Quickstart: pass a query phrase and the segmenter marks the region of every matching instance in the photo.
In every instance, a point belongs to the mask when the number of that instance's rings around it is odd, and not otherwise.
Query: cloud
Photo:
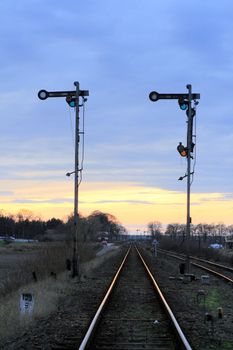
[[[67,198],[55,198],[51,199],[36,200],[32,199],[16,199],[12,200],[12,203],[21,204],[47,204],[47,203],[51,204],[68,203],[73,203],[73,199]]]
[[[53,212],[52,205],[58,196],[56,207],[60,216],[72,208],[71,201],[62,207],[62,200],[73,195],[73,178],[65,178],[66,172],[74,170],[74,151],[73,136],[70,124],[74,123],[74,111],[70,115],[65,99],[49,99],[41,102],[36,95],[41,88],[49,90],[69,90],[74,88],[73,81],[79,80],[81,88],[90,90],[85,119],[85,158],[83,178],[80,194],[80,201],[87,212],[97,206],[113,208],[121,213],[120,206],[130,208],[132,221],[143,216],[134,209],[145,208],[144,221],[155,215],[160,215],[165,221],[166,213],[165,206],[171,207],[170,217],[181,220],[182,204],[185,208],[186,182],[176,180],[186,172],[186,159],[179,159],[176,148],[180,141],[186,143],[186,116],[178,107],[177,101],[161,101],[152,104],[147,97],[151,90],[162,92],[186,92],[186,83],[192,83],[194,91],[202,93],[196,116],[197,126],[196,138],[197,159],[194,182],[192,186],[192,198],[198,217],[202,215],[198,210],[212,206],[231,205],[233,159],[231,150],[232,140],[231,93],[233,89],[232,20],[231,16],[233,5],[227,0],[216,2],[209,0],[192,2],[167,0],[160,2],[149,0],[145,3],[129,0],[124,3],[124,11],[119,1],[88,0],[83,4],[74,0],[53,4],[45,0],[24,0],[17,2],[10,0],[1,3],[0,25],[1,29],[0,86],[1,142],[1,171],[0,176],[5,204],[11,200],[13,205],[31,205],[35,208],[46,206],[47,213]],[[96,183],[100,187],[105,192],[98,192]],[[160,193],[156,188],[165,189]],[[212,215],[206,212],[207,218]]]
[[[142,183],[116,182],[84,182],[80,188],[79,195],[79,210],[85,216],[96,210],[105,212],[109,212],[114,215],[125,225],[131,224],[136,220],[134,225],[144,225],[146,228],[147,223],[153,220],[161,221],[164,224],[171,222],[180,222],[185,223],[186,217],[186,192],[170,190],[146,185]],[[29,209],[45,218],[54,217],[58,217],[63,218],[68,215],[73,211],[73,182],[51,180],[50,181],[25,180],[17,182],[10,180],[1,181],[0,185],[5,188],[9,186],[12,190],[12,194],[4,198],[1,202],[1,209],[13,213],[17,212],[21,209]],[[207,222],[222,221],[230,224],[233,204],[233,195],[230,193],[221,193],[193,192],[191,195],[191,214],[194,224],[203,221]]]
[[[233,193],[225,193],[227,194],[223,194],[223,196],[222,200],[228,201],[232,201],[233,199]]]
[[[0,191],[0,196],[6,197],[4,196],[8,197],[6,196],[11,196],[15,193],[12,191]]]
[[[152,205],[155,203],[148,201],[132,200],[102,200],[98,201],[94,201],[93,203],[95,204],[99,204],[116,203],[124,203],[133,204]]]

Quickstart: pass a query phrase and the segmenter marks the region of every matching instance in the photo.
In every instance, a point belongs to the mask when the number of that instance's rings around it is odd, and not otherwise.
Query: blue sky
[[[210,0],[180,1],[166,0],[159,2],[151,0],[133,1],[100,0],[96,1],[24,0],[2,0],[0,4],[0,40],[1,44],[0,67],[1,162],[0,189],[2,208],[8,212],[27,208],[43,215],[47,212],[52,215],[52,204],[59,203],[59,217],[72,211],[72,178],[65,178],[65,172],[73,170],[74,152],[72,126],[74,115],[63,99],[49,99],[43,102],[36,97],[39,89],[54,90],[72,90],[74,81],[79,81],[81,89],[89,89],[90,95],[86,108],[85,127],[85,163],[79,210],[85,214],[89,212],[85,194],[90,188],[101,191],[89,206],[89,210],[106,210],[117,216],[128,226],[146,226],[148,218],[142,218],[137,222],[137,216],[129,222],[113,204],[121,202],[133,212],[146,212],[151,202],[147,197],[138,199],[125,196],[115,200],[111,192],[101,190],[104,183],[108,189],[131,187],[139,189],[156,189],[185,195],[186,183],[177,180],[186,171],[186,161],[180,158],[176,150],[178,143],[186,140],[186,114],[179,109],[176,101],[159,101],[153,104],[147,97],[151,89],[161,92],[186,92],[186,84],[191,83],[194,91],[202,94],[196,115],[197,131],[197,158],[195,178],[191,191],[200,195],[199,206],[205,203],[200,198],[210,198],[216,192],[220,201],[226,202],[228,213],[232,213],[233,205],[232,155],[233,127],[232,109],[233,73],[233,5],[230,0],[221,2]],[[155,208],[150,220],[160,220]],[[181,222],[185,212],[173,218]],[[215,221],[231,221],[220,215]],[[209,210],[206,206],[206,221],[208,221]],[[196,221],[205,220],[196,214]],[[36,200],[39,207],[30,206]],[[108,207],[101,207],[100,203],[108,203]],[[164,217],[163,222],[170,222],[169,217]],[[170,211],[175,204],[170,202]],[[53,183],[54,191],[50,192]]]

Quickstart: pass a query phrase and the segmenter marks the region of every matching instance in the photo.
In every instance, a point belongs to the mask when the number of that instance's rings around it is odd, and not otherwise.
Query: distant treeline
[[[233,224],[229,225],[226,225],[222,223],[214,224],[200,223],[195,225],[191,223],[191,235],[196,236],[203,237],[205,240],[205,237],[210,236],[223,236],[233,234]],[[169,235],[170,237],[175,238],[179,236],[185,235],[186,229],[186,224],[172,223],[168,224],[164,232],[163,232],[165,235]],[[162,234],[162,224],[158,221],[153,221],[149,223],[148,224],[148,232],[153,236],[158,237]]]
[[[0,211],[0,236],[12,237],[26,239],[50,240],[55,235],[69,239],[73,228],[73,215],[69,216],[66,222],[56,218],[52,218],[46,221],[34,216],[32,212],[27,210],[22,210],[15,215],[11,214],[5,214]],[[95,211],[86,217],[79,215],[78,225],[79,233],[79,239],[83,241],[87,241],[100,239],[106,235],[110,240],[122,233],[126,234],[126,229],[122,226],[114,216],[110,214],[97,211]]]

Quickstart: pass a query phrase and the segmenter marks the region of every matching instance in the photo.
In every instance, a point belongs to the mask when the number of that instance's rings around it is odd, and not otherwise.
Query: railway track
[[[147,280],[145,272],[146,268],[135,249],[132,249],[122,266],[118,269],[129,247],[123,246],[112,259],[107,259],[104,264],[97,268],[83,281],[74,281],[72,288],[65,299],[61,299],[58,310],[47,318],[41,319],[19,338],[11,339],[0,346],[4,350],[29,350],[33,349],[56,350],[98,349],[102,350],[131,349],[139,350],[144,349],[174,349],[178,350],[191,348],[189,344],[181,345],[178,339],[177,331],[171,332],[174,322],[169,319],[169,307],[164,315],[164,306],[160,306],[159,298],[162,299],[153,288],[157,288],[156,282],[152,280]],[[232,285],[220,282],[219,277],[210,277],[208,283],[202,283],[202,276],[207,274],[194,267],[192,271],[196,278],[189,280],[179,274],[179,260],[176,264],[174,253],[171,259],[166,255],[161,253],[156,260],[149,249],[142,244],[140,248],[160,286],[164,290],[171,306],[194,349],[207,350],[216,349],[233,349],[233,339],[232,330],[233,318]],[[114,278],[115,282],[102,302],[103,294],[111,283],[113,274],[118,270]],[[219,318],[219,308],[223,312]],[[183,260],[184,256],[179,257],[175,257]],[[207,314],[212,320],[207,320]],[[94,320],[90,321],[95,313]]]
[[[122,349],[132,349],[139,350],[143,349],[178,350],[192,350],[188,342],[150,271],[137,248],[134,247],[129,249],[113,280],[90,325],[78,350],[91,349],[111,350]]]
[[[203,259],[191,256],[190,257],[191,261],[191,265],[195,266],[202,269],[203,270],[216,276],[217,277],[219,277],[227,282],[232,283],[233,285],[233,279],[228,275],[223,274],[222,271],[226,271],[228,274],[230,271],[231,275],[233,272],[233,270],[231,267],[216,263]],[[185,261],[186,257],[184,254],[180,254],[171,252],[165,250],[159,249],[158,251],[167,255],[183,261]],[[217,269],[218,270],[213,270],[213,268]],[[201,263],[193,262],[197,261]],[[211,268],[209,267],[207,266],[211,266]],[[204,263],[205,265],[202,264]]]

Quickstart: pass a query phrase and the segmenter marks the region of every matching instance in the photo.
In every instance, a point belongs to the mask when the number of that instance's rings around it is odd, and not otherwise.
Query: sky
[[[0,159],[0,209],[4,213],[16,213],[22,210],[31,210],[35,215],[45,219],[56,217],[64,219],[73,212],[73,176],[65,177],[66,173],[74,170],[74,132],[75,114],[63,98],[49,98],[42,102],[37,95],[39,90],[55,91],[74,90],[74,82],[79,81],[81,89],[90,91],[85,110],[85,129],[84,166],[82,180],[79,190],[79,212],[85,216],[96,210],[113,214],[130,231],[145,230],[150,221],[159,221],[165,224],[175,222],[186,223],[186,179],[178,181],[186,172],[186,160],[179,155],[176,149],[179,142],[186,143],[187,118],[185,112],[181,111],[176,100],[162,100],[152,103],[147,96],[153,90],[163,93],[187,93],[186,84],[192,84],[193,92],[201,94],[195,118],[196,150],[196,161],[194,179],[191,189],[191,214],[193,222],[233,224],[233,157],[232,153],[233,133],[232,95],[233,89],[233,4],[231,0],[189,0],[138,1],[100,0],[66,0],[1,0],[0,5],[0,102]]]

